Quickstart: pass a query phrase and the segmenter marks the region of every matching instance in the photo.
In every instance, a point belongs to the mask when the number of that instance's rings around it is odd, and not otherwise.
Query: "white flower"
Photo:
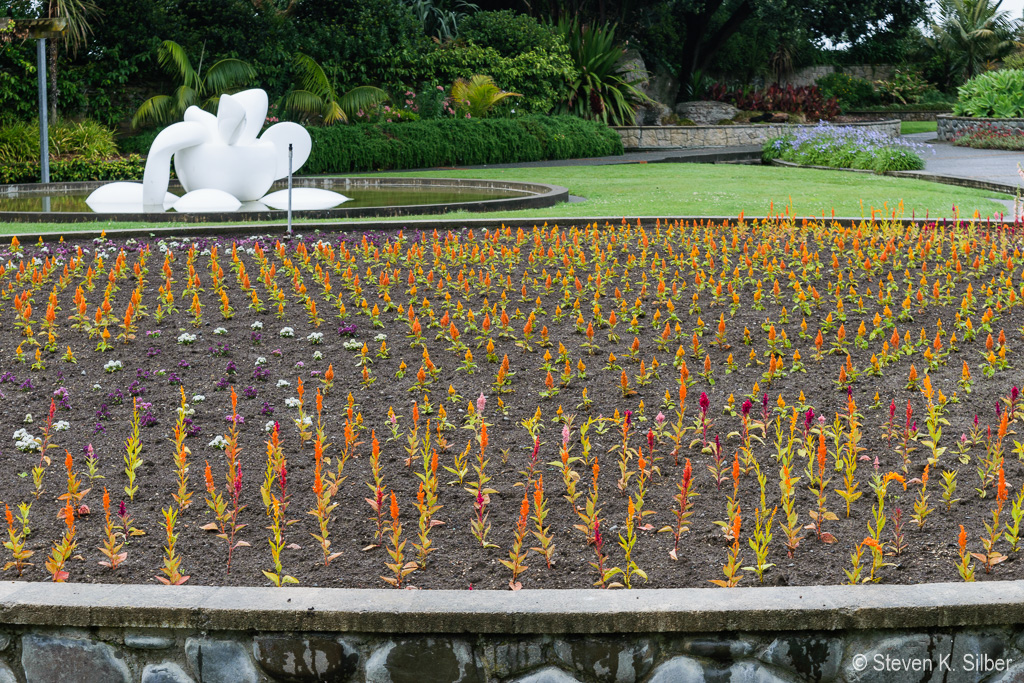
[[[263,328],[263,323],[260,321],[255,321],[250,326],[252,330],[262,330]]]
[[[267,359],[261,356],[256,359],[254,364],[257,366],[261,366],[267,363]]]
[[[322,352],[318,350],[314,352],[313,357],[314,360],[322,360],[323,356]]]
[[[62,420],[58,420],[53,426],[53,430],[56,432],[60,432],[68,430],[70,428],[70,424],[66,421]]]
[[[279,331],[279,336],[285,338],[290,338],[295,336],[295,333],[292,327],[284,327]]]
[[[200,403],[204,401],[205,401],[205,396],[201,394],[197,394],[192,397],[192,401],[196,403]]]
[[[300,406],[300,400],[295,397],[290,397],[285,399],[285,403],[286,407],[293,408]]]
[[[226,328],[222,327],[218,327],[213,331],[213,335],[224,336],[228,334],[228,330]]]
[[[42,443],[42,439],[29,434],[26,429],[22,428],[14,432],[15,447],[22,452],[30,452],[41,451]]]
[[[104,366],[104,370],[109,373],[115,372],[123,368],[122,362],[118,360],[112,360],[107,362]]]
[[[355,339],[351,339],[343,343],[343,347],[347,350],[352,351],[359,351],[362,347],[362,343]]]
[[[102,388],[100,384],[98,383],[97,383],[93,385],[92,390],[95,391],[100,391]]]
[[[379,333],[374,337],[374,341],[378,342],[385,341],[386,341],[387,337],[387,335],[383,333]]]
[[[309,334],[306,339],[312,344],[316,345],[321,343],[323,339],[323,333],[319,332],[314,332]]]
[[[277,387],[285,387],[290,386],[290,384],[287,380],[281,379],[279,379],[277,383]]]
[[[217,435],[208,445],[209,447],[224,450],[228,442],[222,435]]]
[[[31,413],[27,413],[23,421],[25,424],[29,424],[33,423],[34,419]]]
[[[177,343],[186,345],[194,343],[196,340],[196,335],[188,333],[182,333],[177,339]]]
[[[266,423],[264,428],[265,432],[269,433],[273,431],[275,423],[275,421],[271,420]]]

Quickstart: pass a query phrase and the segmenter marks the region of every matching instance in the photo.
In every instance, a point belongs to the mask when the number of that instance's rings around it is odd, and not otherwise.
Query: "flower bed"
[[[878,173],[906,170],[920,170],[925,166],[920,154],[931,147],[904,138],[889,136],[869,128],[859,127],[837,126],[823,122],[814,127],[799,129],[789,134],[773,138],[766,142],[763,149],[763,158],[767,160],[776,159],[805,165],[872,170]]]
[[[991,123],[985,123],[961,129],[955,133],[951,141],[954,145],[982,149],[995,149],[1017,151],[1024,150],[1024,128],[1002,126]]]
[[[7,464],[0,485],[8,510],[7,577],[40,580],[189,584],[452,588],[659,587],[933,581],[1022,578],[1016,556],[1024,510],[1022,448],[1014,440],[1024,409],[1011,371],[1024,322],[1020,306],[1024,260],[1016,231],[982,225],[842,224],[742,221],[727,223],[581,226],[353,236],[64,243],[10,246],[0,253],[0,346]]]

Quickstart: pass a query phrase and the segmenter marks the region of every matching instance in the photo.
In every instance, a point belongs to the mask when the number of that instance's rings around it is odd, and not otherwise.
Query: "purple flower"
[[[633,414],[631,410],[627,410],[625,413],[625,419],[624,427],[627,431],[631,424],[632,416]]]

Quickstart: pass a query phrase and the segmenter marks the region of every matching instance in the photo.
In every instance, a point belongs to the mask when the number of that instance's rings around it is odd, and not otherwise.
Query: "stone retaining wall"
[[[680,126],[640,126],[614,127],[620,135],[626,150],[647,149],[678,148],[727,147],[762,144],[772,137],[776,137],[796,128],[805,127],[811,124],[736,124],[730,125]],[[873,128],[887,135],[896,136],[900,134],[900,122],[897,118],[891,120],[844,124],[844,125]]]
[[[991,126],[1001,131],[1018,132],[1024,132],[1024,118],[993,118],[963,117],[944,114],[937,116],[937,140],[950,142],[958,135],[963,133],[972,128],[983,126]]]
[[[935,121],[939,115],[949,114],[949,109],[940,109],[938,110],[888,110],[884,111],[858,110],[849,111],[844,113],[851,116],[884,116],[898,119],[902,121]]]
[[[863,681],[1010,682],[1024,680],[1024,582],[906,586],[856,586],[613,591],[585,590],[519,591],[424,591],[75,585],[4,582],[0,586],[0,683],[252,683],[324,681],[386,683],[684,683],[694,682],[773,683]]]

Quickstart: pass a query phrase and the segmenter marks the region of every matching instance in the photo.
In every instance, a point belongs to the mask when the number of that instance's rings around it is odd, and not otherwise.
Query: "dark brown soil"
[[[256,239],[238,240],[238,254],[267,313],[253,312],[231,266],[232,238],[168,241],[177,313],[155,320],[164,256],[158,243],[68,242],[0,249],[0,390],[3,399],[0,498],[12,507],[31,501],[29,548],[35,552],[23,580],[50,580],[43,562],[63,533],[64,450],[84,477],[84,448],[92,443],[100,476],[82,502],[92,511],[76,520],[77,555],[66,566],[71,582],[152,583],[163,562],[162,508],[171,506],[176,485],[171,437],[182,385],[193,409],[189,485],[194,502],[178,516],[178,553],[191,585],[269,585],[261,570],[272,570],[267,517],[259,490],[266,464],[267,421],[279,421],[287,464],[288,519],[283,569],[306,586],[384,587],[386,548],[372,548],[375,526],[369,504],[371,428],[380,440],[384,482],[400,504],[407,560],[414,559],[419,459],[405,466],[412,400],[423,351],[410,345],[408,318],[393,311],[380,313],[381,329],[373,329],[369,309],[384,305],[378,281],[387,264],[392,301],[405,309],[413,298],[430,356],[440,371],[429,387],[429,402],[449,412],[448,448],[438,450],[442,469],[464,450],[473,433],[462,429],[468,403],[484,393],[489,424],[490,540],[501,548],[484,550],[470,532],[474,498],[441,469],[439,525],[429,533],[437,551],[407,581],[416,588],[504,588],[512,575],[506,567],[533,442],[521,423],[541,407],[540,458],[555,545],[553,570],[531,552],[521,581],[524,588],[581,588],[595,584],[594,552],[566,500],[559,472],[545,464],[557,460],[562,438],[556,410],[572,416],[571,455],[580,456],[579,427],[589,419],[632,411],[630,447],[641,446],[660,411],[668,421],[653,450],[661,473],[653,475],[646,502],[654,529],[669,524],[685,457],[693,462],[694,512],[674,562],[671,534],[639,531],[633,558],[650,579],[640,587],[708,586],[722,575],[729,544],[715,520],[725,520],[732,456],[740,444],[740,406],[760,381],[751,420],[760,416],[763,391],[772,420],[765,444],[752,449],[765,477],[768,509],[780,503],[774,424],[782,418],[784,439],[800,393],[831,430],[834,414],[847,411],[847,393],[835,385],[847,356],[839,352],[815,361],[813,337],[830,312],[838,328],[837,273],[841,275],[851,364],[862,372],[892,333],[888,328],[861,350],[852,343],[861,320],[870,334],[879,304],[877,285],[891,275],[889,308],[901,336],[928,340],[883,369],[881,377],[862,376],[851,386],[864,433],[856,477],[863,495],[845,515],[832,440],[828,440],[828,508],[840,517],[824,526],[838,541],[828,546],[808,531],[791,558],[777,516],[764,583],[798,585],[840,583],[872,519],[871,475],[902,471],[902,457],[883,434],[894,399],[899,428],[909,399],[919,431],[906,480],[920,476],[927,457],[924,396],[905,387],[912,362],[922,378],[940,318],[945,352],[954,329],[960,346],[931,371],[931,384],[947,397],[941,456],[927,487],[932,512],[921,529],[909,518],[921,485],[889,483],[883,544],[893,542],[894,513],[901,508],[906,548],[875,576],[886,584],[957,580],[958,530],[964,524],[969,552],[978,552],[997,497],[994,482],[977,494],[987,428],[997,440],[997,406],[1019,380],[1013,368],[983,378],[986,336],[981,316],[991,305],[993,337],[1005,330],[1009,365],[1017,365],[1022,338],[1020,238],[1010,231],[961,226],[866,226],[856,232],[823,225],[661,228],[628,226],[539,228],[518,238],[515,231],[420,235],[308,235],[281,244],[325,322],[314,328],[273,238],[259,239],[286,302],[280,319],[252,250]],[[362,418],[361,445],[346,466],[329,532],[337,557],[328,567],[314,538],[313,447],[299,442],[295,409],[285,406],[303,377],[307,414],[329,363],[336,375],[322,412],[332,460],[341,452],[349,391]],[[507,310],[517,340],[538,297],[545,312],[536,315],[532,353],[491,331],[497,357],[509,355],[512,393],[495,393],[496,363],[488,362],[462,317],[455,321],[480,368],[472,376],[458,369],[463,359],[429,322],[439,319],[462,303],[482,323],[484,297]],[[203,464],[208,460],[218,486],[224,488],[225,452],[207,444],[229,429],[231,386],[237,390],[243,479],[240,546],[226,574],[227,543],[201,527],[214,520],[204,500]],[[103,534],[102,489],[108,487],[115,507],[125,496],[124,443],[129,434],[133,393],[144,403],[139,491],[126,507],[145,536],[130,538],[125,563],[114,572],[99,565]],[[96,287],[84,293],[91,325],[119,250],[125,249],[111,315],[120,322],[138,281],[133,269],[147,245],[142,303],[147,308],[130,343],[115,340],[119,325],[111,324],[113,350],[100,353],[84,329],[71,329],[75,291],[91,266]],[[621,442],[621,421],[590,428],[592,453],[600,458],[599,500],[608,566],[624,566],[617,535],[624,532],[627,498],[619,494],[615,446]],[[710,455],[687,445],[701,433],[687,432],[677,466],[670,437],[678,408],[661,407],[666,393],[677,403],[679,374],[672,360],[681,344],[691,375],[684,425],[694,426],[702,391],[710,397],[708,440],[720,439],[727,465],[720,491],[708,470]],[[33,331],[45,345],[41,323],[56,288],[56,351],[42,351],[43,370],[31,370],[36,347],[24,343],[24,364],[14,358],[22,337],[13,297],[31,291]],[[10,435],[22,427],[39,437],[56,391],[56,416],[71,428],[54,434],[42,495],[34,499],[32,474],[40,455],[18,451]],[[552,399],[539,398],[546,376],[538,340],[545,325],[556,357],[560,343],[587,371]],[[595,356],[583,350],[572,306],[590,323],[599,266],[601,317],[616,308],[618,343],[598,327]],[[759,484],[752,471],[739,477],[742,565],[749,565]],[[1009,497],[999,521],[1006,524],[1024,476],[1024,466],[1013,452],[1020,422],[1014,419],[1003,443]],[[750,351],[767,364],[767,320],[793,344],[782,350],[785,375],[765,384],[766,365],[747,367]],[[995,547],[1010,558],[988,574],[975,562],[978,580],[1024,578],[1024,565],[1005,537]],[[195,269],[201,281],[202,324],[194,328],[185,289],[189,245],[196,246]],[[806,456],[794,455],[799,522],[808,524],[816,498],[807,488]],[[223,320],[211,277],[210,249],[215,246],[234,317]],[[627,359],[635,335],[647,367],[657,358],[659,378],[637,387],[639,363]],[[973,287],[972,342],[954,325],[967,285]],[[961,464],[954,445],[978,415],[981,441]],[[670,296],[680,320],[681,335],[657,349]],[[364,388],[350,340],[367,343],[374,383]],[[958,472],[957,502],[948,511],[941,499],[942,470]],[[314,270],[319,264],[348,309],[343,321]],[[807,336],[802,340],[794,281],[808,293]],[[637,393],[624,399],[618,370],[604,370],[613,351]],[[691,355],[691,338],[700,316],[706,326],[697,358]],[[730,350],[711,344],[723,312]],[[582,505],[590,490],[590,470],[578,462]],[[974,381],[971,394],[957,386],[965,359]],[[79,245],[85,249],[80,269],[61,275]],[[399,415],[398,440],[389,440],[388,407]],[[909,287],[911,300],[912,321],[896,321]],[[317,254],[317,239],[332,247],[341,265]],[[639,299],[641,333],[627,331]],[[715,384],[699,377],[707,351]],[[789,372],[797,348],[807,372]],[[384,333],[391,357],[374,357]],[[254,379],[255,361],[262,356],[267,377]],[[740,299],[734,313],[727,289],[731,282]],[[834,329],[823,334],[826,352],[837,338]],[[192,345],[176,343],[184,332],[197,335]],[[759,280],[764,311],[753,306]],[[103,371],[112,359],[124,364],[118,372]],[[486,294],[480,282],[486,272],[494,283]],[[312,332],[323,332],[322,344],[306,341]],[[61,360],[69,345],[78,363]],[[959,255],[960,273],[951,255],[951,239]],[[729,352],[739,368],[726,374]],[[939,301],[931,297],[935,281],[943,291]],[[697,291],[700,312],[688,311]],[[731,396],[736,415],[723,414]],[[748,570],[741,585],[758,583]],[[584,387],[594,403],[582,407]],[[560,303],[568,315],[553,319]],[[278,336],[287,325],[295,337]],[[662,276],[668,292],[656,292]]]

